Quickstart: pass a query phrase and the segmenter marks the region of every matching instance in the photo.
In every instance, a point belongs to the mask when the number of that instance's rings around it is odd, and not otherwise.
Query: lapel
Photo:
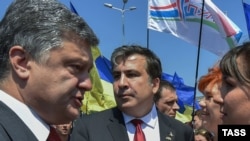
[[[112,110],[113,114],[112,115],[109,119],[110,122],[107,126],[107,127],[113,138],[113,141],[129,141],[129,140],[123,116],[121,112],[116,108],[115,108],[113,109]],[[176,132],[170,127],[174,126],[170,124],[172,122],[167,119],[171,117],[166,117],[165,115],[161,113],[157,110],[159,123],[160,135],[160,140],[163,141],[175,141],[175,136],[177,136]]]
[[[35,136],[32,132],[18,116],[6,105],[2,102],[0,100],[0,115],[4,115],[5,116],[0,116],[0,123],[5,132],[6,133],[2,133],[3,136],[7,135],[6,136],[6,138],[8,138],[11,140],[28,140],[37,141],[36,137]],[[14,132],[13,133],[13,128],[16,131]]]
[[[110,120],[110,122],[107,126],[107,127],[113,138],[113,141],[129,141],[129,140],[126,128],[124,121],[124,119],[122,113],[116,108],[115,107],[112,111],[113,113],[109,120]]]
[[[158,114],[159,127],[160,131],[160,140],[163,141],[173,141],[175,140],[175,136],[177,136],[176,131],[171,128],[171,124],[169,123],[171,123],[166,116],[161,113],[158,111],[157,110]]]

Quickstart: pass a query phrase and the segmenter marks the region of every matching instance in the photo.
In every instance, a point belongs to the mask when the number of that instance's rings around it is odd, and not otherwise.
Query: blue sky
[[[99,47],[103,55],[109,59],[113,50],[117,47],[121,46],[123,43],[128,44],[138,44],[147,47],[147,10],[148,2],[145,0],[129,0],[125,6],[125,9],[134,6],[138,9],[131,11],[126,11],[124,15],[125,35],[125,41],[123,40],[122,27],[122,14],[120,11],[108,8],[104,6],[104,3],[109,3],[118,8],[122,8],[123,4],[123,0],[71,0],[79,14],[81,16],[86,20],[100,39]],[[170,34],[149,30],[149,48],[153,50],[160,58],[162,62],[163,72],[173,75],[175,72],[184,79],[184,83],[189,86],[195,86],[195,79],[197,59],[197,53],[198,49],[197,47],[177,38]],[[228,15],[228,17],[243,31],[243,35],[240,41],[241,42],[248,40],[248,34],[241,0],[212,0],[215,5]],[[220,58],[213,54],[205,50],[201,49],[198,71],[198,80],[201,75],[206,74],[209,67],[213,66]],[[1,5],[0,8],[0,19],[2,17],[11,0],[0,0]],[[59,0],[68,6],[70,0]],[[196,95],[201,95],[198,91]]]

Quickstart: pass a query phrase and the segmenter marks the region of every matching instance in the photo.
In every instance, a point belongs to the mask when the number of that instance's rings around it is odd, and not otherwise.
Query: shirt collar
[[[155,105],[155,103],[152,107],[151,111],[146,115],[140,118],[147,126],[154,128],[158,119],[157,112]],[[131,123],[129,122],[133,119],[135,119],[135,117],[128,115],[127,114],[122,112],[124,118],[125,124]]]

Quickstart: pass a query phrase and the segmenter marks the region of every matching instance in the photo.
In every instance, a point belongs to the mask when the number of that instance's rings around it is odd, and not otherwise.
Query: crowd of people
[[[207,74],[199,78],[198,89],[205,96],[200,102],[201,109],[195,112],[191,127],[174,118],[179,108],[177,102],[178,98],[175,87],[169,82],[161,80],[162,70],[162,64],[157,55],[151,50],[139,45],[123,45],[115,49],[111,56],[111,69],[114,80],[113,84],[114,96],[117,106],[106,110],[87,115],[81,115],[80,110],[85,92],[91,90],[92,86],[90,75],[90,71],[94,65],[91,48],[99,44],[99,40],[90,26],[85,22],[83,18],[73,13],[64,5],[56,0],[15,0],[8,8],[0,23],[0,141],[18,141],[22,140],[35,141],[125,141],[142,141],[151,140],[158,141],[162,140],[177,141],[218,141],[218,124],[250,124],[250,62],[250,41],[229,50],[213,67],[209,68]]]

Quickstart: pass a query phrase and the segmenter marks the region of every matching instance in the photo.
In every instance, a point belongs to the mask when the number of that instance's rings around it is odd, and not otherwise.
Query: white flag
[[[149,0],[148,11],[148,28],[154,30],[161,32],[166,32],[171,34],[188,42],[197,46],[199,43],[200,29],[202,10],[202,0]],[[201,47],[219,56],[223,56],[228,50],[236,45],[239,41],[243,32],[218,8],[213,4],[211,0],[204,0],[204,5],[202,26],[201,35]]]

